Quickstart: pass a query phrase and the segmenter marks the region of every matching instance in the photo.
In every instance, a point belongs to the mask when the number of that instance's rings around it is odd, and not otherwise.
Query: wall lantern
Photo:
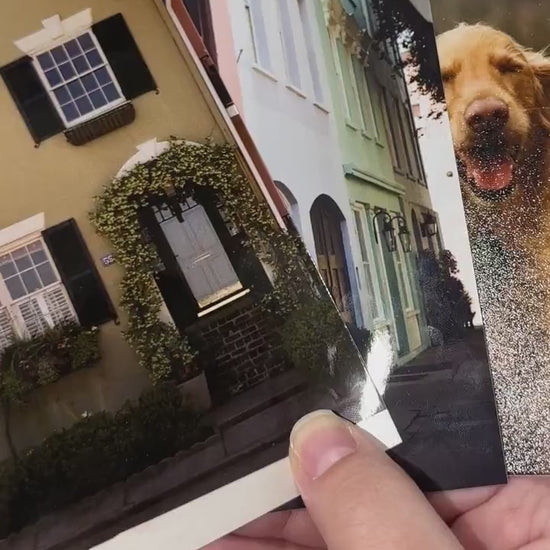
[[[438,229],[437,220],[433,214],[429,213],[423,213],[424,221],[420,225],[422,236],[427,237],[431,237],[437,235]]]
[[[393,223],[396,219],[397,223],[397,237],[398,237],[404,252],[410,252],[411,248],[411,237],[405,219],[402,215],[398,214],[392,218],[388,212],[381,210],[373,217],[373,228],[376,242],[379,243],[378,236],[377,225],[376,221],[380,216],[383,220],[381,231],[383,235],[387,248],[389,252],[395,252],[397,249],[397,243],[396,232]]]

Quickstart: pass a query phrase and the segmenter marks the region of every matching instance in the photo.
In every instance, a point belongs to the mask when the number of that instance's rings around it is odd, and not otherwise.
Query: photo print
[[[498,3],[463,1],[433,2],[434,22],[438,35],[438,49],[450,125],[474,260],[500,418],[507,469],[514,474],[550,474],[550,414],[550,378],[548,308],[550,287],[548,283],[549,179],[548,173],[550,86],[550,58],[543,51],[548,45],[548,9],[542,3],[530,0],[520,3],[505,1]]]
[[[202,42],[183,3],[148,0],[84,2],[34,0],[3,8],[1,57],[4,176],[0,212],[0,386],[2,409],[0,488],[1,500],[0,547],[89,548],[127,529],[255,472],[249,492],[269,489],[264,498],[267,512],[298,495],[281,492],[292,480],[280,478],[286,463],[289,431],[301,416],[318,408],[330,409],[366,428],[390,448],[401,440],[345,324],[351,326],[355,340],[365,351],[370,333],[347,313],[340,314],[289,218],[280,195],[221,84],[199,48]],[[185,544],[199,547],[217,533],[215,525],[195,526],[192,509],[179,520],[195,529]],[[261,499],[255,498],[256,506],[242,507],[227,528],[235,528],[261,511]]]
[[[295,421],[309,411],[326,407],[373,433],[424,491],[503,483],[506,479],[490,374],[459,189],[448,182],[457,171],[451,146],[444,160],[440,147],[442,136],[427,117],[438,98],[422,77],[439,73],[430,10],[414,1],[280,0],[25,0],[1,9],[0,83],[4,169],[0,208],[0,384],[3,430],[0,440],[0,548],[198,548],[262,514],[291,502],[298,495],[288,468],[288,435]]]

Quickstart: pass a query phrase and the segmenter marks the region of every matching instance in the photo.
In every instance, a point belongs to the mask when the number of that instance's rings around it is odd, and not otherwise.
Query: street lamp
[[[376,221],[379,217],[382,218],[383,224],[381,229],[388,251],[394,253],[397,249],[397,242],[395,230],[393,224],[394,220],[397,220],[397,236],[399,239],[404,252],[410,252],[411,248],[411,237],[405,219],[402,215],[397,214],[392,218],[388,212],[381,210],[373,217],[373,228],[376,242],[379,243],[378,236],[377,225]]]
[[[431,237],[436,235],[438,231],[437,221],[434,215],[430,213],[423,213],[424,221],[420,225],[421,230],[423,237]]]

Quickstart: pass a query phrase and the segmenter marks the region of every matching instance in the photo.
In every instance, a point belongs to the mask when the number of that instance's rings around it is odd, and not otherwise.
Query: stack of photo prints
[[[541,52],[547,44],[547,13],[539,0],[433,0],[336,0],[19,0],[0,7],[0,100],[2,172],[0,214],[0,549],[162,549],[196,550],[271,510],[301,504],[288,465],[288,438],[295,421],[315,409],[330,409],[374,435],[424,492],[507,483],[507,474],[550,474],[550,284],[550,156],[550,59]]]

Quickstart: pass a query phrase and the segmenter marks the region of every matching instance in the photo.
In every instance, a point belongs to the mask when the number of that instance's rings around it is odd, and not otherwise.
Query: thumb
[[[452,533],[431,507],[417,487],[396,464],[387,457],[380,443],[361,429],[339,418],[330,411],[317,411],[306,416],[296,424],[291,435],[290,459],[296,483],[311,516],[330,550],[419,550],[457,550],[462,548]]]

